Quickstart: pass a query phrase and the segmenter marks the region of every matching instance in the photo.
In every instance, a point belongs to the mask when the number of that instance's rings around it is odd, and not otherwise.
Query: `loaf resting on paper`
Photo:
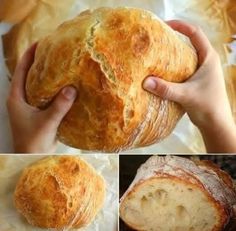
[[[236,204],[236,191],[233,185],[233,181],[229,175],[211,162],[205,161],[195,161],[180,157],[163,157],[153,156],[138,169],[136,177],[126,192],[121,199],[120,208],[120,216],[126,224],[135,230],[152,231],[222,231],[229,222],[231,218],[235,218],[235,214],[233,206]]]
[[[27,220],[31,224],[43,228],[56,228],[60,229],[64,228],[69,229],[73,227],[79,228],[88,225],[94,218],[103,205],[105,194],[105,183],[102,177],[96,173],[94,169],[84,161],[79,158],[71,156],[55,156],[43,159],[26,168],[23,172],[17,184],[14,195],[14,201],[17,209]]]
[[[190,44],[179,36],[167,25],[151,13],[141,9],[125,8],[100,8],[93,11],[85,11],[75,18],[62,24],[56,31],[39,41],[34,62],[28,74],[26,85],[26,95],[29,103],[40,108],[45,108],[60,90],[67,85],[73,86],[77,89],[78,95],[71,109],[63,120],[59,128],[58,134],[59,140],[70,146],[82,149],[112,152],[130,148],[145,146],[158,141],[169,135],[183,114],[183,110],[178,104],[155,97],[142,89],[142,82],[148,75],[154,75],[171,82],[183,82],[193,74],[197,66],[197,54]]]

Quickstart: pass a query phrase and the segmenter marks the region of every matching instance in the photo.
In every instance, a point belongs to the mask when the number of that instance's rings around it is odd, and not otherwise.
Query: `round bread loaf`
[[[41,160],[26,168],[23,172],[16,186],[14,197],[15,205],[17,209],[27,220],[31,224],[43,228],[56,228],[60,229],[67,228],[69,229],[73,227],[79,228],[88,225],[94,218],[103,205],[105,194],[105,183],[102,177],[96,173],[94,169],[84,161],[79,158],[70,156],[53,156]]]
[[[121,199],[120,208],[120,215],[124,222],[135,230],[150,231],[204,231],[222,231],[226,226],[236,215],[234,209],[234,205],[236,205],[236,189],[234,188],[232,178],[225,172],[219,169],[219,167],[208,161],[194,161],[185,158],[170,156],[164,157],[152,156],[138,169],[136,177]]]
[[[77,89],[78,95],[71,109],[62,121],[58,131],[59,140],[68,145],[82,149],[109,152],[119,151],[125,149],[144,146],[154,143],[170,134],[177,122],[183,114],[182,108],[176,103],[161,99],[143,90],[142,83],[146,76],[155,75],[168,81],[183,82],[193,74],[197,66],[197,56],[195,50],[174,31],[151,13],[140,9],[126,8],[100,8],[93,11],[85,11],[74,19],[66,22],[59,26],[55,32],[40,41],[37,48],[34,62],[28,74],[26,85],[26,95],[29,103],[40,108],[45,108],[59,91],[67,85],[72,85]]]

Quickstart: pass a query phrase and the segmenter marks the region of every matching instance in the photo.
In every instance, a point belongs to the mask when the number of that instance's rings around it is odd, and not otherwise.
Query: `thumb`
[[[69,110],[71,107],[76,97],[76,90],[74,87],[68,86],[64,88],[63,89],[56,97],[52,103],[46,111],[44,111],[46,119],[50,128],[55,129],[57,129],[61,122],[63,118]]]
[[[143,83],[143,88],[148,91],[164,99],[170,100],[182,104],[184,103],[185,95],[186,95],[184,89],[183,83],[175,83],[166,81],[157,77],[151,76],[145,79]]]

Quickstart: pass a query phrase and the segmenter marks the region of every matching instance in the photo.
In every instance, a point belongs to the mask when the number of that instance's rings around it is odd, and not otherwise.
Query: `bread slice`
[[[126,224],[135,230],[150,231],[222,231],[234,214],[232,205],[236,203],[236,192],[233,187],[232,180],[228,175],[217,167],[205,162],[194,162],[188,159],[179,157],[163,157],[153,156],[144,164],[140,167],[132,184],[121,199],[120,208],[120,215]]]

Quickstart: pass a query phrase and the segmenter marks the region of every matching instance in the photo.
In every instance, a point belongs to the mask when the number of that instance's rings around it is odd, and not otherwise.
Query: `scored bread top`
[[[84,12],[74,19],[64,23],[53,33],[40,41],[37,48],[34,62],[28,74],[26,85],[27,100],[30,104],[42,108],[46,107],[57,93],[66,85],[73,85],[78,91],[78,95],[71,109],[63,120],[59,128],[58,136],[61,141],[76,148],[111,152],[124,149],[149,145],[169,135],[179,119],[183,114],[183,110],[178,104],[156,97],[142,89],[142,81],[149,75],[154,75],[171,82],[182,82],[189,78],[197,68],[197,58],[196,51],[185,41],[179,38],[174,31],[163,22],[155,17],[151,13],[141,9],[125,8],[100,8],[96,10]]]
[[[105,196],[105,181],[88,163],[78,157],[70,156],[52,156],[40,160],[25,168],[16,186],[14,197],[15,205],[17,209],[27,220],[32,225],[44,228],[56,228],[60,229],[65,228],[69,229],[73,227],[82,227],[88,225],[94,218],[103,205]]]

